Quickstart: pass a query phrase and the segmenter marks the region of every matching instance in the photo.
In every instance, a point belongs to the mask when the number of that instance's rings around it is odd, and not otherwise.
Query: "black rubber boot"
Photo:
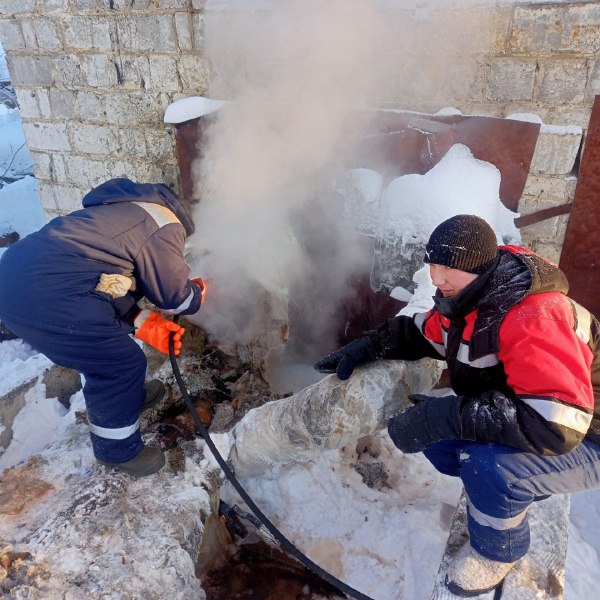
[[[166,395],[166,388],[160,380],[155,379],[149,381],[144,385],[145,389],[145,397],[142,404],[142,411],[154,406],[163,400]]]
[[[138,455],[132,459],[123,463],[110,463],[97,459],[98,463],[104,466],[115,468],[136,477],[148,476],[157,472],[164,466],[166,461],[164,452],[159,447],[153,446],[146,446]]]

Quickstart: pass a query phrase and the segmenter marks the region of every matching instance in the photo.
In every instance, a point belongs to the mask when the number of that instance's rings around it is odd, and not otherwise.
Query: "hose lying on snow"
[[[287,423],[281,436],[276,436],[270,443],[273,447],[273,454],[277,448],[281,457],[282,446],[286,451],[282,454],[291,460],[301,448],[304,452],[311,447],[331,448],[340,447],[352,439],[356,439],[383,427],[390,416],[400,409],[408,393],[424,392],[435,384],[433,371],[425,369],[421,378],[411,372],[418,382],[418,389],[410,389],[399,376],[400,388],[386,394],[379,390],[381,400],[377,406],[368,406],[367,398],[376,398],[377,394],[364,394],[364,384],[360,384],[358,388],[345,399],[350,383],[332,384],[334,376],[327,377],[328,384],[316,383],[325,391],[328,385],[334,391],[333,395],[306,392],[271,403],[253,411],[257,412],[268,406],[279,405],[269,417],[269,424],[275,421]],[[253,513],[285,551],[296,558],[307,568],[345,594],[357,600],[373,600],[325,571],[304,554],[282,534],[254,502],[244,489],[216,447],[195,409],[181,375],[174,351],[173,332],[169,339],[169,356],[174,375],[186,405],[202,437],[227,478]],[[325,426],[319,426],[320,435],[316,435],[314,429],[324,413],[331,414],[331,407],[342,419],[328,419]],[[255,471],[256,458],[251,459],[244,470],[244,463],[236,452],[237,459],[231,459],[237,471],[236,463],[246,472]],[[250,435],[251,428],[244,427],[237,432],[238,439]],[[299,438],[292,425],[296,420],[303,433]],[[307,401],[308,397],[320,399],[312,403]],[[274,435],[278,427],[271,427],[270,432]],[[387,365],[406,365],[411,363],[391,363]],[[359,393],[362,386],[363,394]],[[179,321],[176,315],[174,321]]]

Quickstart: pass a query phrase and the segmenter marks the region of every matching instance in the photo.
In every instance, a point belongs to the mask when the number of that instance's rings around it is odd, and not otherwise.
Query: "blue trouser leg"
[[[600,446],[586,440],[568,454],[557,456],[541,456],[524,452],[498,444],[470,442],[460,440],[438,442],[426,448],[423,453],[441,473],[460,477],[463,482],[467,498],[468,527],[472,546],[485,557],[502,562],[513,562],[525,555],[529,547],[530,539],[527,510],[535,498],[549,494],[578,492],[600,487]]]
[[[55,363],[81,372],[86,380],[83,390],[90,425],[92,445],[96,457],[107,462],[125,462],[135,457],[143,448],[139,425],[141,406],[145,394],[144,383],[147,363],[144,353],[130,336],[125,333],[104,337],[99,337],[45,332],[35,328],[7,322],[8,326],[23,339]]]

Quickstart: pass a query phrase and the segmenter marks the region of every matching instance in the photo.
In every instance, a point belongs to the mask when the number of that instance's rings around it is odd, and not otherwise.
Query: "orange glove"
[[[204,303],[205,298],[207,289],[207,287],[206,283],[204,279],[200,277],[196,277],[196,278],[191,279],[191,282],[199,287],[201,292],[201,304]]]
[[[134,321],[135,333],[135,337],[148,344],[164,354],[169,354],[169,337],[171,332],[174,332],[174,354],[178,356],[182,346],[181,338],[185,332],[184,328],[173,322],[164,318],[159,314],[144,308],[137,316]]]

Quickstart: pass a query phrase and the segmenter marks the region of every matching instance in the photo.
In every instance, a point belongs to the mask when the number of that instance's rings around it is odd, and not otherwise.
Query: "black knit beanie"
[[[487,270],[498,254],[498,249],[496,235],[488,223],[478,216],[472,215],[456,215],[438,225],[432,233],[426,247],[424,262],[442,265],[475,274],[481,274]]]

